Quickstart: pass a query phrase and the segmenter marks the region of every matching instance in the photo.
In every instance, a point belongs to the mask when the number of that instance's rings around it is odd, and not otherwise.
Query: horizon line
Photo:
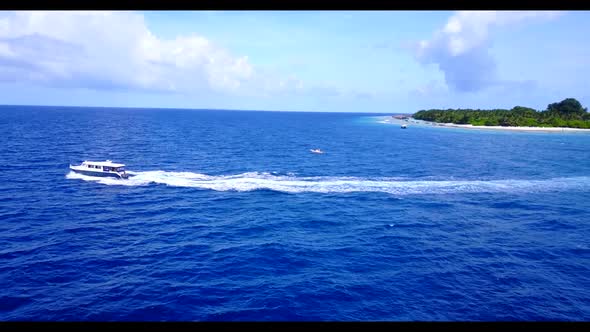
[[[199,111],[220,111],[243,112],[272,112],[295,113],[326,113],[349,114],[407,114],[409,113],[377,112],[356,112],[334,111],[301,111],[287,110],[249,109],[236,109],[214,108],[189,108],[183,107],[179,108],[169,107],[141,107],[133,106],[135,107],[125,106],[103,106],[59,105],[39,105],[17,104],[0,104],[0,107],[52,107],[75,108],[102,108],[125,109],[137,109],[160,110],[176,110]]]

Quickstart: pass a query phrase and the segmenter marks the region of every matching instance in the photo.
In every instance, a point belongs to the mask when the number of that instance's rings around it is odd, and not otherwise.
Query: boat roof
[[[84,163],[89,164],[101,166],[118,167],[122,167],[126,166],[124,164],[114,163],[110,160],[105,160],[107,161],[84,161]]]

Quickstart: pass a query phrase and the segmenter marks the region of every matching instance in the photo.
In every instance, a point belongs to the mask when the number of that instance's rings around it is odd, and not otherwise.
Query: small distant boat
[[[109,177],[114,177],[122,179],[127,179],[130,175],[126,173],[124,164],[113,163],[110,159],[102,162],[98,161],[85,161],[80,165],[70,165],[70,169],[75,172],[81,174],[90,176]]]
[[[324,152],[319,149],[310,149],[310,150],[312,153],[323,154]]]
[[[406,129],[407,127],[407,125],[406,124],[402,124],[401,127],[402,129]]]

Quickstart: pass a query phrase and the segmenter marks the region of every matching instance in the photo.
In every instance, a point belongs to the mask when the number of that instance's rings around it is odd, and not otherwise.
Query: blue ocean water
[[[437,321],[590,320],[590,134],[520,133],[411,126],[403,131],[396,125],[380,123],[378,116],[363,114],[2,106],[0,116],[0,321],[48,321]],[[86,159],[122,162],[136,175],[128,180],[93,178],[70,173],[68,167]],[[326,154],[309,153],[312,148],[321,148]]]

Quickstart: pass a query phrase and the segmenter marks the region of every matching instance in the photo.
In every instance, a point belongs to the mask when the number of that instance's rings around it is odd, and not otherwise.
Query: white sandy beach
[[[546,127],[516,127],[494,126],[474,126],[470,124],[437,123],[428,121],[418,120],[411,118],[407,121],[395,119],[390,116],[382,122],[396,124],[407,124],[409,128],[413,124],[427,126],[433,126],[451,128],[473,129],[478,130],[499,130],[510,131],[533,132],[583,132],[590,133],[590,129],[555,127],[548,128]]]

